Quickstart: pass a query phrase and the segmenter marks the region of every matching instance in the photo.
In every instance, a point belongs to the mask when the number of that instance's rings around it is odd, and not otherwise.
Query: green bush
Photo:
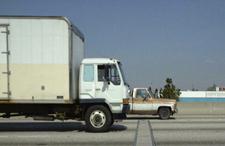
[[[174,99],[179,100],[179,99],[180,93],[181,95],[180,89],[176,88],[176,87],[173,83],[172,79],[171,78],[167,78],[166,81],[166,85],[165,85],[163,90],[162,91],[162,98]]]

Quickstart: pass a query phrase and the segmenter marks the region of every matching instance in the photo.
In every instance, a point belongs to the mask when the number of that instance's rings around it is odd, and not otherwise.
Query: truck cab
[[[129,114],[133,114],[150,115],[160,115],[158,116],[162,119],[169,119],[171,115],[172,115],[177,112],[177,105],[176,100],[159,98],[154,98],[153,95],[151,95],[147,89],[148,88],[134,88],[132,92],[131,91],[131,96],[128,102],[129,102],[130,108]]]
[[[83,109],[86,117],[91,120],[85,120],[89,126],[89,128],[93,127],[97,127],[99,128],[104,125],[108,118],[111,118],[111,124],[117,119],[125,118],[126,110],[128,108],[128,104],[124,104],[123,99],[129,98],[128,90],[128,86],[126,82],[123,74],[122,65],[119,60],[107,58],[89,58],[83,60],[81,64],[80,70],[79,89],[80,87],[79,98],[79,102],[86,107],[81,109]],[[85,111],[91,108],[89,107],[85,108],[89,105],[98,105],[89,112]],[[103,111],[108,109],[110,117],[107,116],[108,113]]]

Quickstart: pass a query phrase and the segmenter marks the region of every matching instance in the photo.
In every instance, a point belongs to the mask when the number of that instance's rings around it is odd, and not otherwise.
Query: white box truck
[[[129,108],[128,103],[124,99],[128,97],[128,87],[125,81],[120,61],[108,58],[88,58],[84,59],[84,37],[77,27],[71,23],[66,17],[50,16],[0,16],[0,109],[1,117],[8,118],[12,116],[21,116],[32,117],[35,119],[46,120],[61,119],[78,119],[86,122],[87,130],[94,132],[100,132],[108,130],[115,120],[125,118],[126,112]]]

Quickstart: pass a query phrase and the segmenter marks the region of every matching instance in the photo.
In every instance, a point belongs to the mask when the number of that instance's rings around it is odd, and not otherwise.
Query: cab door
[[[132,107],[131,105],[132,111],[132,113],[137,114],[150,114],[152,112],[153,104],[152,99],[148,96],[150,95],[146,93],[148,92],[144,89],[137,89],[136,91],[136,95],[133,97],[131,103],[132,101]]]
[[[99,64],[99,65],[96,66],[96,79],[95,90],[95,94],[96,98],[103,98],[105,99],[113,105],[114,107],[117,106],[120,108],[122,103],[122,96],[123,91],[121,87],[122,85],[120,76],[116,64],[104,65]]]

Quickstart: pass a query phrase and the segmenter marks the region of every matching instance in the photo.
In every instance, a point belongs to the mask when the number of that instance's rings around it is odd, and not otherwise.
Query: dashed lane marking
[[[134,146],[156,146],[155,143],[155,142],[151,126],[150,121],[146,120],[139,120],[137,124],[137,127],[135,135]]]

